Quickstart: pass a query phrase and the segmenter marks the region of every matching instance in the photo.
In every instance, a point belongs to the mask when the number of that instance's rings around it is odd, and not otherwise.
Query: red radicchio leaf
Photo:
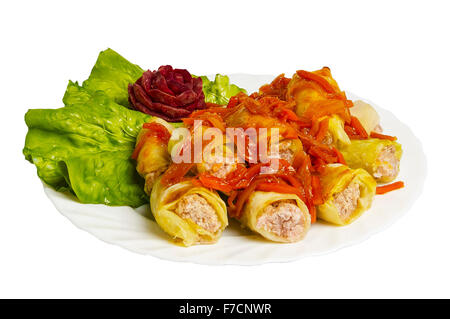
[[[136,100],[141,103],[147,107],[151,108],[152,106],[152,101],[147,95],[143,88],[140,85],[136,84],[133,86],[133,90]]]
[[[197,94],[203,94],[202,87],[202,79],[199,77],[193,79],[193,91]]]
[[[135,83],[128,86],[129,102],[132,107],[141,112],[157,116],[171,122],[178,121],[185,117],[189,116],[192,111],[206,107],[205,98],[202,88],[202,78],[193,78],[187,70],[183,69],[174,69],[169,65],[159,67],[157,71],[146,71]]]
[[[175,93],[169,88],[166,80],[162,74],[158,73],[156,73],[156,74],[154,77],[153,85],[160,90],[170,95],[175,95]],[[152,88],[146,88],[145,87],[146,91],[148,91]]]
[[[146,92],[151,97],[152,101],[161,103],[173,106],[181,106],[184,104],[180,102],[179,102],[175,96],[165,93],[160,90],[156,89],[152,89]]]
[[[189,104],[194,102],[196,100],[197,96],[197,95],[194,91],[190,90],[186,90],[177,96],[177,100],[183,105]]]

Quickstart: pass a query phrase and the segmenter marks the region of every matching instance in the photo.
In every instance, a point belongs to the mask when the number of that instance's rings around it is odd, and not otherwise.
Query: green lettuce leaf
[[[98,203],[112,205],[126,205],[137,207],[149,201],[143,190],[143,181],[135,170],[135,163],[130,158],[134,148],[137,135],[144,122],[149,119],[148,115],[129,109],[127,84],[133,83],[142,75],[143,69],[131,63],[110,48],[100,53],[89,77],[81,86],[76,82],[69,81],[63,100],[65,107],[58,109],[41,109],[29,110],[24,118],[29,129],[23,151],[26,158],[36,166],[38,176],[47,184],[60,191],[69,191],[75,194],[82,203]],[[229,77],[217,74],[213,82],[202,76],[206,101],[225,105],[230,97],[244,90],[229,82]]]
[[[206,76],[201,76],[203,83],[203,91],[205,95],[205,101],[209,103],[214,103],[223,105],[227,104],[230,98],[240,92],[248,93],[245,90],[229,82],[229,77],[225,75],[216,74],[214,81],[210,81]]]
[[[136,207],[149,201],[143,190],[143,182],[135,170],[135,163],[130,158],[134,148],[137,135],[143,124],[150,116],[128,109],[114,102],[103,92],[99,91],[89,96],[86,90],[71,81],[64,99],[71,102],[61,109],[39,109],[29,110],[24,117],[29,130],[27,135],[23,152],[26,158],[36,165],[38,176],[45,182],[59,191],[71,190],[82,203],[99,203],[111,205],[126,205]]]
[[[99,90],[104,91],[106,95],[113,99],[114,102],[129,107],[127,87],[129,83],[133,83],[143,74],[144,70],[137,65],[133,64],[111,49],[106,50],[101,52],[100,53],[88,79],[84,81],[82,86],[89,92],[92,93]]]

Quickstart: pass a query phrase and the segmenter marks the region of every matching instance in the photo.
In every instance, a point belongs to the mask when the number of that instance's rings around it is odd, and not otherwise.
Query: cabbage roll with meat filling
[[[277,242],[297,242],[304,238],[309,229],[311,222],[309,211],[305,204],[301,201],[297,195],[291,194],[283,194],[272,192],[255,191],[249,198],[244,207],[240,222],[245,226],[269,240]]]
[[[350,145],[343,146],[339,149],[343,156],[348,166],[352,168],[363,168],[374,177],[377,182],[382,183],[387,183],[393,181],[398,175],[400,168],[400,161],[402,154],[402,149],[400,144],[394,141],[383,139],[378,139],[372,138],[365,140],[352,140]]]
[[[279,154],[279,158],[285,160],[291,165],[293,164],[295,159],[299,152],[303,151],[303,146],[300,140],[298,139],[284,139],[279,142],[278,148]]]
[[[323,68],[312,72],[298,71],[293,76],[287,87],[286,96],[287,101],[295,101],[296,105],[295,112],[300,116],[304,115],[309,110],[318,110],[325,104],[333,100],[335,103],[345,105],[346,101],[345,93],[341,91],[337,83],[332,76],[329,67],[325,67]]]
[[[176,241],[185,246],[190,246],[196,244],[208,244],[216,242],[228,224],[226,203],[219,196],[216,192],[200,186],[196,186],[190,181],[185,181],[166,187],[161,182],[161,177],[155,183],[151,193],[150,204],[153,215],[159,226]]]
[[[365,170],[361,169],[353,170],[341,164],[329,164],[320,172],[320,181],[322,189],[322,194],[325,202],[317,207],[318,218],[337,225],[345,225],[349,224],[358,218],[362,213],[370,208],[376,189],[376,181]]]
[[[155,117],[145,124],[139,133],[137,138],[135,150],[132,156],[137,162],[136,170],[145,180],[145,191],[149,196],[154,182],[168,167],[171,161],[170,155],[168,151],[167,144],[173,129],[172,125],[161,119]]]

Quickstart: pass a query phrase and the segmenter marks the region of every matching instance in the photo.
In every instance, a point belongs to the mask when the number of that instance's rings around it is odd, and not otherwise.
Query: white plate
[[[375,106],[381,117],[381,123],[387,133],[398,137],[404,151],[399,179],[405,181],[406,188],[388,194],[376,197],[371,209],[351,225],[339,227],[319,222],[313,225],[303,242],[289,244],[280,244],[268,242],[249,232],[241,229],[235,221],[231,221],[219,242],[213,245],[196,246],[187,248],[177,246],[170,242],[168,236],[159,228],[150,215],[147,204],[136,209],[128,207],[111,207],[104,205],[81,204],[72,196],[57,192],[44,184],[45,192],[59,211],[78,227],[92,234],[105,242],[117,245],[137,253],[149,255],[168,260],[220,265],[225,264],[251,265],[272,262],[286,262],[309,256],[328,253],[360,242],[367,239],[372,235],[386,228],[408,211],[421,193],[426,175],[426,159],[420,142],[414,135],[411,129],[401,122],[390,112],[366,100],[370,104]],[[236,74],[230,76],[231,82],[245,88],[250,92],[256,91],[261,85],[272,80],[274,76]],[[352,94],[348,94],[349,99],[360,99]]]

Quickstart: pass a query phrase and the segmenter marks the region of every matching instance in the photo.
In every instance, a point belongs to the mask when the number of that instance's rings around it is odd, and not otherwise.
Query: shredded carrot
[[[230,112],[230,110],[224,107],[220,106],[216,106],[212,107],[209,107],[205,109],[197,110],[193,112],[188,116],[191,118],[195,118],[203,114],[207,113],[211,113],[224,114]]]
[[[404,187],[404,183],[403,181],[400,181],[381,186],[378,186],[376,189],[376,193],[377,195],[381,195],[395,190],[400,189]]]
[[[172,163],[163,175],[161,181],[162,184],[167,186],[175,184],[181,181],[188,172],[195,164],[193,163]]]
[[[225,193],[230,193],[232,190],[232,186],[231,186],[224,180],[209,174],[200,174],[198,177],[203,186],[209,188],[221,191]]]
[[[319,128],[319,129],[315,137],[315,139],[319,142],[321,142],[324,138],[326,135],[328,131],[329,122],[329,118],[327,118],[320,121]]]
[[[324,202],[323,200],[320,182],[320,180],[318,176],[314,175],[311,180],[312,191],[313,195],[312,200],[314,205],[319,205],[323,203]]]
[[[331,155],[324,151],[320,148],[316,146],[312,146],[309,150],[310,155],[320,158],[326,162],[327,163],[336,163],[338,159],[334,154],[332,155]]]
[[[235,208],[234,201],[238,194],[238,191],[232,191],[230,195],[227,200],[227,202],[230,208],[234,209]]]
[[[351,116],[351,125],[355,130],[356,133],[364,139],[368,138],[368,135],[366,131],[362,125],[357,117]]]
[[[392,141],[396,141],[397,139],[397,137],[393,136],[386,135],[375,132],[371,132],[370,135],[370,137],[375,138],[382,139],[386,139]]]
[[[316,136],[319,130],[320,123],[318,119],[315,117],[313,117],[312,120],[312,125],[310,130],[309,133],[312,136]]]
[[[338,148],[333,148],[334,152],[336,155],[338,160],[336,161],[339,163],[345,165],[347,165],[343,155],[342,154],[339,150],[336,149]]]
[[[300,70],[296,72],[298,76],[307,80],[313,81],[320,85],[327,93],[335,93],[335,89],[329,83],[326,79],[314,73],[302,70]]]
[[[307,156],[305,152],[304,151],[300,151],[299,153],[298,151],[293,160],[292,167],[297,170],[302,164],[303,163],[306,156]]]
[[[357,140],[366,139],[362,137],[356,132],[356,131],[354,127],[347,125],[344,126],[344,131],[347,133],[348,137],[352,140]]]
[[[263,182],[264,181],[260,179],[256,179],[246,188],[240,193],[237,199],[234,210],[232,210],[231,215],[235,217],[240,218],[241,216],[243,207],[245,203],[253,192],[254,192],[258,185],[259,184]]]
[[[292,186],[286,184],[270,183],[264,182],[259,184],[256,188],[258,190],[268,192],[273,192],[287,194],[294,194],[300,197],[301,199],[304,195],[296,188]]]
[[[300,118],[296,115],[296,113],[291,110],[286,108],[282,108],[281,112],[280,110],[281,117],[282,119],[287,120],[293,121],[296,122],[302,122]]]
[[[311,220],[311,223],[315,223],[317,220],[317,216],[316,207],[313,205],[309,207],[309,211]]]

